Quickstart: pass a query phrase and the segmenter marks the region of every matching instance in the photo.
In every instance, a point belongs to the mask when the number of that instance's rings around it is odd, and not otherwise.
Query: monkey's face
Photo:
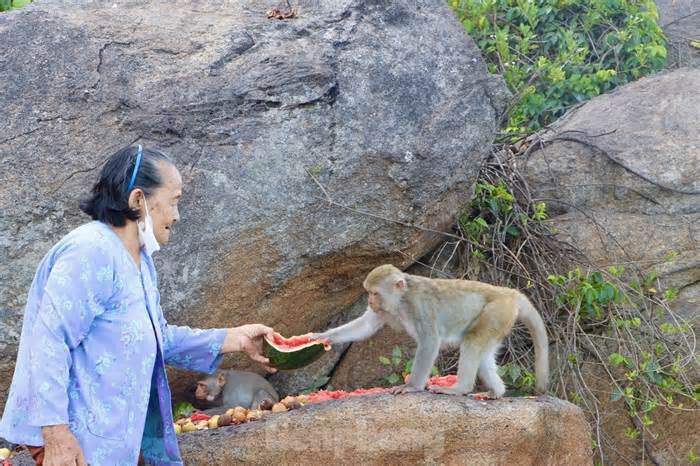
[[[368,294],[368,304],[371,309],[375,312],[379,313],[383,311],[383,302],[382,297],[379,291],[375,288],[371,288],[367,290]]]
[[[208,391],[206,383],[202,382],[198,382],[197,385],[195,392],[195,398],[199,400],[203,400],[207,398],[208,394]]]
[[[368,286],[366,289],[368,293],[368,305],[376,312],[392,312],[397,309],[401,301],[406,290],[406,283],[402,277],[391,277],[376,286]]]
[[[220,391],[220,387],[215,383],[209,383],[206,381],[199,381],[196,388],[195,393],[195,398],[199,400],[203,400],[212,401],[217,397]]]
[[[407,290],[407,283],[404,274],[394,266],[388,265],[384,265],[376,268],[369,273],[362,285],[368,293],[368,306],[375,312],[392,312],[397,309]]]

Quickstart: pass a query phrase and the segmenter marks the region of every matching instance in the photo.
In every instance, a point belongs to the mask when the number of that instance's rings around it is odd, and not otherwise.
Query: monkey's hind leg
[[[460,347],[460,352],[457,379],[457,383],[451,387],[428,387],[432,392],[459,395],[464,395],[473,391],[478,369],[482,379],[494,395],[501,396],[505,390],[502,382],[496,371],[494,355],[500,341],[512,325],[516,315],[514,304],[511,299],[495,300],[486,305],[476,323],[468,330]]]
[[[497,371],[495,359],[500,344],[495,344],[482,354],[478,372],[479,377],[483,383],[489,389],[488,398],[495,399],[501,398],[505,392],[505,386]]]

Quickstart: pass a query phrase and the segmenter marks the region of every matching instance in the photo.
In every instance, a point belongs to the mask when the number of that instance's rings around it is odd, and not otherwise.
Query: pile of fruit
[[[229,409],[222,415],[216,415],[210,416],[204,413],[195,411],[191,415],[182,417],[176,421],[174,426],[176,433],[181,433],[212,429],[225,426],[236,425],[257,420],[271,413],[283,412],[299,408],[305,405],[363,395],[387,393],[390,388],[376,387],[365,389],[359,389],[352,391],[335,390],[333,391],[321,390],[308,395],[288,396],[275,404],[268,400],[264,402],[256,409],[247,409],[240,406]],[[450,386],[456,383],[456,375],[430,377],[427,385]]]
[[[228,409],[224,414],[210,416],[202,412],[195,411],[189,416],[181,418],[175,421],[174,428],[176,433],[182,433],[191,432],[199,430],[207,430],[232,425],[236,425],[257,420],[271,413],[283,412],[299,408],[304,405],[309,403],[309,398],[305,395],[288,396],[276,404],[268,400],[264,401],[257,409],[249,409],[239,406]]]

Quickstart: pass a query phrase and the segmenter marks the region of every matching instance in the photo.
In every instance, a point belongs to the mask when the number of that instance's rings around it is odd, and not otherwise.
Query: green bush
[[[32,2],[34,0],[0,0],[0,12],[8,11],[13,8],[19,8],[24,6]]]
[[[631,0],[448,0],[464,26],[483,52],[491,72],[501,74],[516,98],[509,114],[507,133],[529,133],[550,123],[574,105],[627,82],[661,69],[666,63],[666,38],[657,23],[658,15],[653,1]]]

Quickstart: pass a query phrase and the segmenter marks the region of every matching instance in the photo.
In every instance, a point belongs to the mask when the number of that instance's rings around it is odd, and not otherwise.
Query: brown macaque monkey
[[[357,341],[371,336],[387,323],[397,330],[403,329],[418,343],[409,384],[393,387],[391,393],[404,393],[424,390],[435,360],[441,347],[459,345],[460,352],[456,385],[449,387],[429,386],[429,390],[439,393],[462,395],[472,392],[477,374],[488,388],[490,398],[499,398],[505,393],[505,386],[498,374],[495,359],[502,340],[509,334],[516,320],[523,321],[534,340],[536,388],[539,393],[546,392],[549,377],[547,333],[540,315],[525,295],[514,289],[489,285],[481,282],[455,279],[435,279],[407,274],[389,264],[377,267],[369,273],[363,284],[368,294],[368,308],[362,316],[346,324],[322,333],[312,333],[311,337],[337,343]]]
[[[195,398],[208,401],[227,408],[241,406],[249,409],[258,407],[263,400],[271,400],[274,404],[280,400],[278,394],[271,384],[263,377],[257,374],[250,372],[229,369],[217,371],[217,373],[197,382],[195,393]]]

